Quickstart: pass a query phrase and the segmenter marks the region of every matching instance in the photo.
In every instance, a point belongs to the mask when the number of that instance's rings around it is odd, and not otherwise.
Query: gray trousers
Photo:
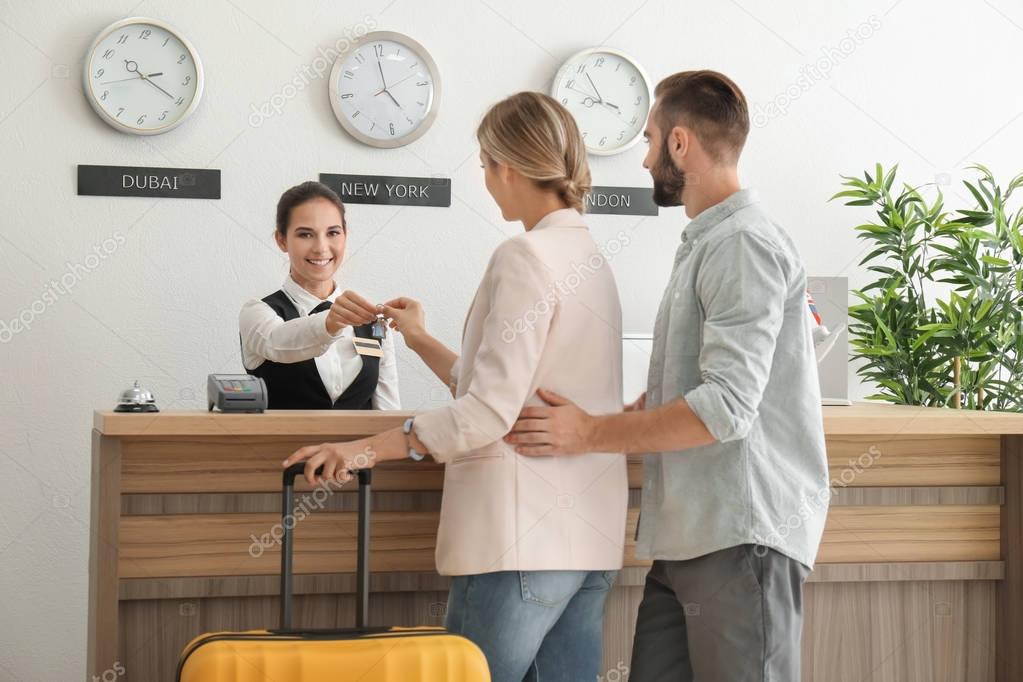
[[[685,561],[655,561],[646,578],[644,593],[639,609],[629,677],[629,682],[800,682],[800,643],[802,616],[802,586],[810,571],[806,566],[770,548],[754,545],[740,545]]]

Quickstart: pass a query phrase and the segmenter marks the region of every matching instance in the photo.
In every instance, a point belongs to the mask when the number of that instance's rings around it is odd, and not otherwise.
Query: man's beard
[[[663,207],[671,207],[683,205],[681,195],[682,191],[686,184],[685,173],[676,167],[672,162],[668,147],[668,141],[666,136],[663,141],[658,160],[651,173],[654,181],[653,200],[656,205]]]

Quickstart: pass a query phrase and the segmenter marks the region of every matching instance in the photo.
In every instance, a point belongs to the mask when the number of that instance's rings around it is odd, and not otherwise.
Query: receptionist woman
[[[274,236],[277,246],[290,257],[289,274],[280,289],[260,299],[249,300],[242,308],[239,318],[242,359],[246,372],[263,378],[268,386],[269,409],[400,409],[393,337],[373,338],[376,307],[356,292],[341,289],[334,280],[345,254],[347,227],[344,204],[333,190],[318,182],[308,181],[286,190],[278,201]]]

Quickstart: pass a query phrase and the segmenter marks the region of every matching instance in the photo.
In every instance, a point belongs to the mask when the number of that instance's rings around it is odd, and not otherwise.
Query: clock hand
[[[374,94],[378,95],[388,90],[392,89],[398,85],[414,77],[419,75],[418,73],[414,73],[394,83],[387,88],[383,89]]]
[[[382,65],[378,57],[377,61],[378,63],[378,69],[380,74],[382,86],[383,90],[386,91],[388,86],[387,86],[382,69]]]
[[[141,73],[139,70],[137,62],[130,60],[123,60],[128,71],[136,74],[140,78],[151,84],[170,98],[175,99],[171,94],[151,80],[146,75]],[[162,75],[162,72],[158,72],[150,75]]]
[[[386,93],[394,103],[399,109],[404,110],[402,106],[394,97],[389,90],[385,90]]]
[[[121,79],[110,81],[102,82],[99,84],[110,84],[128,81],[131,80],[138,80],[138,77],[133,76],[128,78]]]
[[[588,73],[589,72],[584,72],[584,74],[590,82],[591,86],[596,94],[598,102],[603,103],[603,99],[599,94],[599,92],[591,78]]]
[[[169,97],[169,98],[174,99],[173,95],[172,95],[154,82],[148,78],[144,78],[144,80],[155,87]]]

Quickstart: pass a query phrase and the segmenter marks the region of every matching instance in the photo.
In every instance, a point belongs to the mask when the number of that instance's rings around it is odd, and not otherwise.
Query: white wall
[[[491,249],[518,226],[504,224],[485,192],[475,158],[474,125],[488,104],[518,89],[545,89],[562,60],[582,47],[606,43],[634,54],[655,80],[677,70],[709,66],[733,76],[754,104],[755,122],[743,164],[744,178],[798,242],[812,275],[850,275],[854,286],[865,281],[855,265],[862,250],[850,228],[868,216],[826,201],[838,188],[838,175],[897,161],[911,182],[956,179],[966,162],[981,161],[1003,176],[1023,169],[1023,91],[1018,86],[1023,9],[1017,0],[862,0],[684,2],[680,0],[563,1],[537,0],[357,0],[310,2],[197,0],[0,2],[0,217],[0,321],[7,322],[36,306],[30,329],[0,343],[0,479],[5,491],[0,497],[0,680],[81,680],[85,657],[91,415],[137,378],[154,392],[162,408],[202,408],[206,373],[240,370],[235,321],[241,301],[276,290],[287,269],[271,240],[274,205],[282,189],[323,171],[452,176],[454,200],[450,209],[351,206],[349,253],[341,281],[376,300],[401,293],[423,299],[433,331],[452,345]],[[351,141],[332,117],[324,78],[297,92],[278,114],[254,128],[251,108],[269,100],[328,47],[361,23],[408,33],[428,47],[441,68],[444,90],[440,116],[427,136],[403,150],[377,151]],[[131,14],[168,20],[194,41],[207,70],[207,92],[195,116],[174,132],[148,140],[119,134],[100,122],[82,96],[79,75],[84,52],[100,28]],[[629,331],[649,331],[684,220],[680,210],[652,218],[594,216],[590,222],[599,242],[626,231],[632,243],[613,260]],[[76,197],[75,166],[80,163],[222,168],[222,201]],[[404,349],[400,355],[403,404],[424,409],[445,398],[442,389]],[[640,145],[623,155],[591,161],[599,184],[647,184]],[[95,251],[105,254],[68,294],[44,302],[48,284]],[[788,91],[785,112],[766,113],[765,106]],[[820,60],[829,77],[800,72]]]

